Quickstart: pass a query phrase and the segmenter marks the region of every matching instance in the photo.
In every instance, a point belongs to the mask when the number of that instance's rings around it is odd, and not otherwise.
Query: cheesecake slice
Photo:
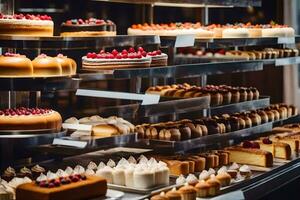
[[[286,143],[282,142],[273,142],[268,138],[264,138],[261,140],[256,141],[259,143],[260,147],[260,149],[270,152],[273,154],[273,157],[288,160],[292,159],[291,158],[292,151],[290,145]]]
[[[290,147],[292,151],[297,153],[299,152],[300,144],[300,138],[292,136],[286,137],[274,136],[269,138],[274,142],[282,142],[288,144],[289,144]]]
[[[271,152],[260,149],[252,148],[245,148],[238,146],[236,147],[230,147],[226,149],[230,154],[230,162],[235,163],[250,165],[260,166],[265,167],[272,167],[273,165],[273,156]]]

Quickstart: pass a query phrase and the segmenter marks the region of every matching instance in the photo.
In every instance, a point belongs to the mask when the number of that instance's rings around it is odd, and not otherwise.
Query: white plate
[[[106,196],[107,198],[116,199],[120,198],[124,196],[124,192],[114,190],[108,189],[107,192]]]

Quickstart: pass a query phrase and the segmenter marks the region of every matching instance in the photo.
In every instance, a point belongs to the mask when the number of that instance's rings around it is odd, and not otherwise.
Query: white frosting
[[[229,170],[238,170],[239,169],[239,165],[238,164],[234,162],[229,168]]]
[[[56,173],[57,176],[61,178],[62,177],[66,177],[70,175],[63,170],[62,169],[58,169]]]
[[[73,169],[72,168],[68,166],[65,170],[65,171],[69,176],[73,174]]]
[[[116,167],[117,168],[121,168],[125,169],[129,164],[129,162],[124,158],[122,158],[118,163]]]
[[[186,180],[184,176],[182,175],[180,175],[176,180],[176,185],[182,185],[186,183]]]
[[[192,182],[198,181],[197,177],[193,174],[189,174],[186,179],[186,182],[190,183],[194,183]]]
[[[19,185],[27,183],[31,183],[33,181],[27,177],[23,178],[20,178],[16,177],[12,179],[8,184],[8,186],[12,187],[10,188],[16,189]]]
[[[240,167],[239,171],[244,172],[251,172],[251,170],[249,166],[248,165],[244,165]]]
[[[100,162],[97,168],[97,169],[101,169],[105,167],[106,166],[105,163],[101,162]]]
[[[47,175],[47,179],[50,180],[57,179],[58,177],[56,174],[50,171],[48,171],[46,177]]]
[[[148,161],[147,157],[146,157],[143,155],[142,154],[139,158],[139,164],[147,163]]]
[[[115,162],[111,159],[107,162],[107,166],[111,167],[112,168],[116,166]]]
[[[87,169],[89,169],[96,170],[97,168],[97,164],[93,162],[90,162],[87,167]]]
[[[209,175],[216,174],[216,171],[212,168],[211,167],[208,171]]]
[[[95,116],[91,116],[89,119],[90,121],[95,122],[101,121],[104,119],[98,115],[93,115]]]
[[[74,168],[73,174],[84,174],[85,172],[85,170],[82,166],[78,165]]]
[[[134,183],[133,176],[134,169],[131,167],[127,168],[129,169],[125,169],[125,186],[130,187],[134,187]]]
[[[126,181],[125,183],[125,173],[124,169],[114,169],[112,175],[113,173],[113,184],[120,185],[125,185]]]
[[[45,174],[41,173],[40,175],[36,180],[36,181],[40,182],[44,181],[47,181],[47,176]]]
[[[203,170],[200,174],[199,176],[199,180],[207,180],[208,179],[210,175],[207,170]]]
[[[218,170],[217,174],[220,174],[227,173],[227,168],[228,167],[224,166],[222,167]]]
[[[137,164],[137,163],[136,159],[132,156],[130,156],[128,160],[128,162],[133,164]]]
[[[106,179],[108,183],[113,183],[113,169],[111,167],[107,166],[104,166],[106,167],[97,170],[96,175],[97,176],[101,177]]]

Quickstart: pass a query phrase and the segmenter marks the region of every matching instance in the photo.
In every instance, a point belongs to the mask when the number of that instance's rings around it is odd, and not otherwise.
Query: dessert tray
[[[150,188],[144,189],[132,188],[124,186],[112,184],[108,184],[108,188],[110,189],[126,192],[141,194],[148,194],[153,192],[154,191],[160,191],[163,187],[163,189],[175,187],[174,185],[161,185]]]

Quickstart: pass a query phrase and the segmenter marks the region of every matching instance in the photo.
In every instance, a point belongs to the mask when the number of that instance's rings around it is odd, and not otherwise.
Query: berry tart
[[[83,174],[67,174],[64,170],[59,170],[56,174],[49,171],[46,175],[42,174],[33,182],[19,185],[16,189],[16,199],[21,200],[39,200],[43,199],[52,200],[59,200],[66,199],[70,200],[85,199],[92,199],[100,197],[105,195],[107,190],[107,181],[102,178],[94,176],[86,176]]]
[[[20,107],[20,108],[0,110],[0,130],[29,130],[46,129],[50,129],[56,131],[60,131],[61,129],[62,120],[61,115],[57,112],[53,110],[49,109],[35,108],[28,108]]]
[[[92,18],[84,20],[82,19],[75,19],[69,20],[61,24],[61,36],[85,37],[102,36],[106,35],[107,36],[111,36],[116,35],[116,27],[115,23],[109,20],[105,20],[93,18]]]
[[[82,58],[82,65],[84,69],[91,70],[109,70],[127,68],[151,67],[151,61],[154,60],[153,66],[161,66],[166,65],[167,61],[167,55],[163,53],[159,50],[151,52],[147,52],[140,46],[137,51],[133,48],[125,49],[120,52],[114,49],[112,52],[106,52],[102,50],[98,53],[89,53]]]
[[[37,36],[53,36],[53,30],[54,24],[50,16],[44,15],[19,14],[9,15],[5,15],[1,13],[0,14],[0,34],[15,35]]]

